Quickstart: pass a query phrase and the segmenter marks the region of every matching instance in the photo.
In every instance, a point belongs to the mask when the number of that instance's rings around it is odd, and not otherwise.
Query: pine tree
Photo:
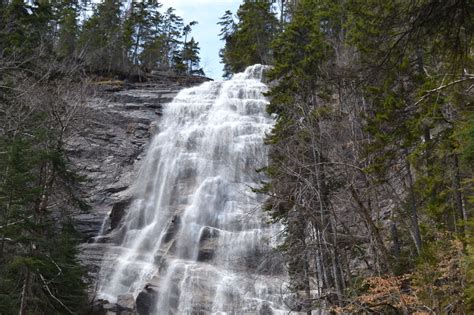
[[[163,47],[164,53],[162,57],[161,64],[169,69],[175,64],[173,60],[177,60],[181,58],[179,49],[181,34],[182,36],[183,23],[183,19],[175,14],[175,9],[171,8],[168,8],[165,13],[163,17],[162,28],[161,30],[163,42]]]
[[[58,32],[57,37],[56,51],[59,57],[74,57],[77,49],[77,43],[79,32],[79,27],[78,23],[79,13],[81,9],[77,0],[69,0],[67,1],[63,1],[58,3],[55,9],[55,20],[57,23]]]
[[[238,22],[234,24],[232,16],[229,11],[226,12],[219,23],[222,27],[221,34],[221,38],[225,40],[225,46],[220,53],[223,62],[225,66],[225,72],[224,76],[243,71],[247,66],[255,64],[271,64],[272,60],[272,53],[270,45],[277,31],[278,21],[273,11],[271,1],[245,1],[239,8],[237,14]]]
[[[221,40],[225,41],[225,47],[219,50],[219,57],[224,61],[224,54],[226,50],[228,51],[233,50],[235,45],[232,39],[232,35],[236,30],[236,24],[234,20],[233,13],[228,9],[224,14],[220,19],[220,20],[217,24],[221,26],[221,30],[219,34]],[[231,76],[232,72],[230,64],[224,62],[224,72],[223,77],[228,78]]]
[[[21,0],[14,0],[2,5],[0,13],[3,26],[0,30],[0,46],[5,56],[20,54],[24,56],[30,55],[34,52],[37,52],[36,48],[41,47],[42,51],[45,55],[49,54],[52,50],[53,38],[53,32],[49,27],[49,23],[53,18],[50,5],[43,2],[33,6]]]
[[[159,33],[159,28],[156,23],[160,23],[161,17],[159,10],[161,8],[161,4],[156,1],[144,1],[140,2],[132,2],[129,9],[128,15],[124,23],[124,38],[126,42],[125,46],[130,56],[129,57],[133,65],[139,65],[140,61],[139,57],[140,53],[148,42],[152,41]]]
[[[86,62],[90,70],[98,73],[103,72],[107,73],[123,71],[128,65],[127,55],[123,44],[122,29],[122,14],[121,1],[115,0],[106,0],[96,5],[93,15],[85,22],[79,39],[81,50],[83,49]]]
[[[200,48],[199,47],[199,43],[194,40],[194,38],[190,38],[192,39],[187,42],[185,42],[183,46],[182,55],[183,61],[186,66],[186,73],[190,75],[198,74],[200,75],[204,75],[203,69],[199,67],[200,58],[199,55]]]

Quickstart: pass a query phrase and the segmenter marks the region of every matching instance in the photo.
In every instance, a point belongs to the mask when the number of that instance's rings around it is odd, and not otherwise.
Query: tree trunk
[[[357,208],[360,215],[367,225],[372,236],[375,240],[376,246],[380,254],[380,258],[384,266],[387,270],[391,270],[389,262],[388,263],[389,254],[385,246],[381,236],[379,230],[374,223],[371,216],[371,212],[364,204],[360,198],[354,187],[351,184],[350,188],[351,194],[353,198],[356,202],[358,206]]]
[[[285,4],[285,0],[281,0],[280,17],[280,25],[283,29],[284,19],[284,15],[285,9],[284,11]]]
[[[455,153],[453,156],[454,171],[453,178],[453,183],[455,199],[456,208],[458,217],[462,224],[459,226],[461,234],[464,234],[464,228],[463,224],[467,222],[468,218],[466,210],[464,206],[463,197],[461,189],[461,177],[459,169],[459,162],[458,157]]]
[[[135,41],[133,54],[132,58],[133,64],[138,66],[138,51],[140,43],[141,37],[141,32],[142,28],[141,24],[138,28],[137,33],[136,41]]]
[[[422,244],[421,233],[419,228],[418,217],[418,212],[416,202],[414,189],[413,184],[413,179],[411,171],[411,166],[406,155],[405,160],[407,172],[407,176],[409,188],[409,200],[411,211],[411,217],[413,236],[414,241],[416,248],[418,254],[420,254],[422,249]]]
[[[289,255],[289,271],[293,282],[293,286],[298,295],[299,303],[299,311],[308,311],[310,306],[310,286],[309,273],[308,254],[306,240],[306,233],[307,221],[305,218],[303,213],[298,209],[292,209],[289,215],[288,227],[289,229],[289,235],[291,235],[289,246],[290,250]],[[302,292],[304,296],[300,296]]]
[[[398,230],[395,222],[392,222],[391,225],[391,231],[393,243],[393,251],[397,259],[401,258],[400,257],[401,252],[401,248],[398,235]]]
[[[30,291],[30,288],[31,276],[29,268],[27,268],[22,290],[21,297],[21,301],[20,306],[19,315],[26,315],[27,313],[28,295]]]

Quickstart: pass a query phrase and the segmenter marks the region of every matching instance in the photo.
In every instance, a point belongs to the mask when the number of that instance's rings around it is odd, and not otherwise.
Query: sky
[[[197,20],[199,24],[194,26],[191,34],[199,43],[200,49],[201,64],[207,76],[216,80],[222,79],[223,70],[223,66],[220,62],[218,54],[224,43],[219,38],[220,26],[216,24],[221,16],[223,16],[226,10],[230,10],[235,14],[242,0],[161,0],[164,9],[171,7],[176,8],[176,14],[182,17],[185,23]]]

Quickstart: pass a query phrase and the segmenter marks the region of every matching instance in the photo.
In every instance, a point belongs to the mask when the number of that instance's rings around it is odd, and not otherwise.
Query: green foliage
[[[85,274],[76,259],[77,240],[71,228],[71,217],[69,209],[76,207],[77,198],[73,188],[77,177],[70,170],[64,150],[64,138],[74,120],[74,105],[80,107],[80,97],[75,105],[64,101],[77,93],[73,87],[79,86],[82,79],[75,70],[80,67],[72,61],[77,29],[75,17],[76,2],[55,2],[41,1],[31,6],[20,1],[13,1],[0,7],[1,20],[0,27],[0,45],[3,49],[0,55],[0,122],[0,213],[0,314],[62,314],[81,311],[87,302],[87,298],[83,278]],[[58,34],[53,31],[53,25],[58,26]],[[62,92],[67,84],[67,96]],[[68,124],[64,124],[67,115]]]
[[[33,6],[21,0],[13,0],[0,7],[0,18],[3,22],[0,22],[0,50],[5,57],[13,55],[20,54],[26,57],[31,55],[37,47],[42,47],[42,53],[46,54],[51,51],[53,42],[52,34],[48,24],[52,17],[51,6],[46,2]]]
[[[100,2],[94,9],[93,15],[84,23],[83,30],[79,39],[81,50],[85,50],[86,62],[92,71],[99,72],[118,72],[123,69],[125,61],[123,57],[125,50],[121,37],[122,14],[121,1],[117,0],[106,0]]]
[[[222,26],[220,35],[221,39],[225,41],[225,46],[220,52],[221,59],[224,64],[224,77],[228,77],[235,73],[243,71],[248,66],[255,64],[272,64],[272,52],[270,48],[271,43],[277,32],[278,21],[272,9],[272,1],[260,0],[262,1],[246,1],[238,8],[237,15],[238,22],[234,22],[234,19],[230,11],[226,11],[218,24]]]
[[[443,255],[428,255],[435,248],[450,252],[457,237],[467,243],[466,236],[472,234],[472,228],[467,222],[472,215],[473,187],[473,138],[472,92],[473,74],[472,36],[474,30],[472,16],[473,4],[469,2],[409,1],[343,1],[301,0],[287,5],[288,19],[272,43],[273,68],[268,75],[274,83],[269,93],[270,101],[267,111],[278,115],[277,122],[266,142],[270,147],[270,164],[265,170],[270,179],[260,191],[269,195],[265,208],[276,221],[281,221],[286,227],[286,242],[282,248],[288,259],[324,252],[318,263],[328,270],[342,268],[342,272],[329,275],[315,268],[314,273],[327,292],[339,292],[337,304],[345,297],[340,287],[353,282],[353,275],[345,273],[344,266],[363,259],[369,250],[376,266],[378,261],[386,267],[377,272],[400,273],[423,271],[434,270],[446,261]],[[461,300],[462,284],[453,277],[449,286],[418,286],[423,294],[435,290],[437,311]],[[333,249],[324,248],[334,232],[352,234],[367,233],[372,242],[359,244],[363,255],[356,255],[334,240]],[[231,15],[227,13],[222,20],[222,37],[230,47],[232,37],[237,31]],[[301,274],[307,274],[310,267],[294,265],[290,272],[293,281],[302,284]],[[362,222],[347,221],[347,213],[359,213]],[[441,299],[445,289],[454,294],[452,299]],[[322,235],[325,241],[321,244],[309,231]],[[385,211],[385,218],[380,220],[380,211]],[[302,240],[305,244],[296,245],[295,240]],[[340,261],[326,259],[332,255]],[[395,226],[396,231],[390,230],[389,225]]]
[[[467,282],[465,285],[465,291],[464,291],[466,299],[466,307],[472,309],[474,308],[474,236],[471,235],[467,240],[467,249],[466,247],[467,254],[465,258],[466,269],[467,271],[466,278]],[[474,220],[471,218],[467,224],[470,230],[474,229]]]
[[[141,77],[152,70],[172,71],[184,65],[183,74],[194,75],[204,75],[199,65],[199,43],[187,39],[197,22],[193,21],[185,25],[182,18],[178,16],[173,8],[169,8],[163,12],[160,1],[131,1],[129,5],[122,1],[114,0],[99,1],[90,3],[76,0],[58,1],[40,1],[36,2],[16,0],[0,3],[0,52],[4,58],[21,56],[26,57],[38,53],[45,57],[55,56],[59,59],[84,66],[88,72],[103,75],[116,75],[120,77]],[[181,65],[174,64],[180,57],[185,59]],[[28,66],[28,58],[23,65]]]
[[[28,250],[28,246],[24,244],[23,249],[14,256],[9,258],[9,264],[0,264],[0,270],[3,276],[0,281],[0,310],[6,314],[16,313],[19,307],[25,276],[29,273],[31,284],[28,300],[28,309],[32,312],[38,312],[52,314],[62,314],[69,313],[67,308],[79,314],[87,305],[87,297],[83,281],[84,271],[76,260],[76,248],[77,244],[71,226],[65,226],[62,230],[55,232],[49,230],[47,239],[43,240],[35,238],[36,245],[34,250]]]
[[[81,9],[77,0],[59,1],[54,8],[53,6],[54,18],[58,24],[59,29],[57,37],[56,51],[59,57],[74,57],[77,49],[77,43],[79,32],[80,31],[78,22],[79,14]]]
[[[124,44],[126,52],[128,52],[131,63],[135,65],[139,65],[139,51],[144,50],[144,43],[145,43],[154,39],[156,30],[156,25],[163,19],[159,9],[162,5],[155,1],[144,1],[140,2],[132,2],[130,6],[128,17],[125,19],[123,28],[124,30]]]
[[[76,244],[72,228],[68,222],[67,217],[63,218],[62,227],[57,225],[42,204],[45,195],[53,192],[45,190],[54,172],[59,177],[64,173],[62,157],[55,147],[48,147],[46,144],[54,139],[54,135],[40,128],[30,129],[27,137],[12,137],[5,135],[0,140],[0,148],[4,153],[0,165],[0,169],[4,177],[0,185],[0,272],[2,276],[0,283],[0,311],[7,314],[14,313],[20,306],[20,297],[24,294],[22,285],[27,285],[29,291],[25,297],[30,311],[52,314],[66,313],[63,306],[80,312],[87,299],[83,282],[84,272],[76,260]],[[50,174],[44,173],[45,169],[50,169]]]
[[[191,33],[192,27],[198,23],[193,21],[185,25],[182,18],[176,14],[174,8],[169,8],[163,13],[160,12],[161,5],[157,2],[151,2],[146,5],[143,3],[138,4],[141,13],[135,17],[133,22],[133,15],[126,21],[135,32],[132,53],[138,58],[133,58],[135,65],[140,66],[146,70],[158,69],[159,70],[172,70],[179,74],[196,75],[204,75],[203,71],[199,67],[200,58],[199,55],[199,44],[192,37],[190,41],[187,36]]]
[[[457,132],[457,135],[459,139],[460,144],[459,145],[460,149],[461,157],[463,161],[466,165],[474,165],[474,113],[469,113],[463,125],[459,126],[460,127]]]
[[[185,67],[185,71],[189,74],[197,74],[204,75],[202,68],[199,68],[199,64],[200,60],[199,53],[200,49],[199,47],[199,43],[194,40],[194,38],[190,38],[192,39],[187,42],[185,42],[182,50],[181,54]]]

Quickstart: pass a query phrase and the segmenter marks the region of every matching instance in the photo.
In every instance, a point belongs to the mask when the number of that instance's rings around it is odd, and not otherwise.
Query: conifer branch
[[[58,303],[70,314],[74,314],[67,306],[52,293],[45,279],[41,273],[39,273],[39,275],[44,285],[43,286],[51,297]]]
[[[422,102],[429,96],[432,94],[440,91],[451,86],[467,81],[472,80],[474,80],[474,75],[470,75],[468,76],[463,78],[440,86],[437,88],[430,90],[426,91],[424,96],[423,96],[416,102],[415,102],[414,106],[418,105]]]

